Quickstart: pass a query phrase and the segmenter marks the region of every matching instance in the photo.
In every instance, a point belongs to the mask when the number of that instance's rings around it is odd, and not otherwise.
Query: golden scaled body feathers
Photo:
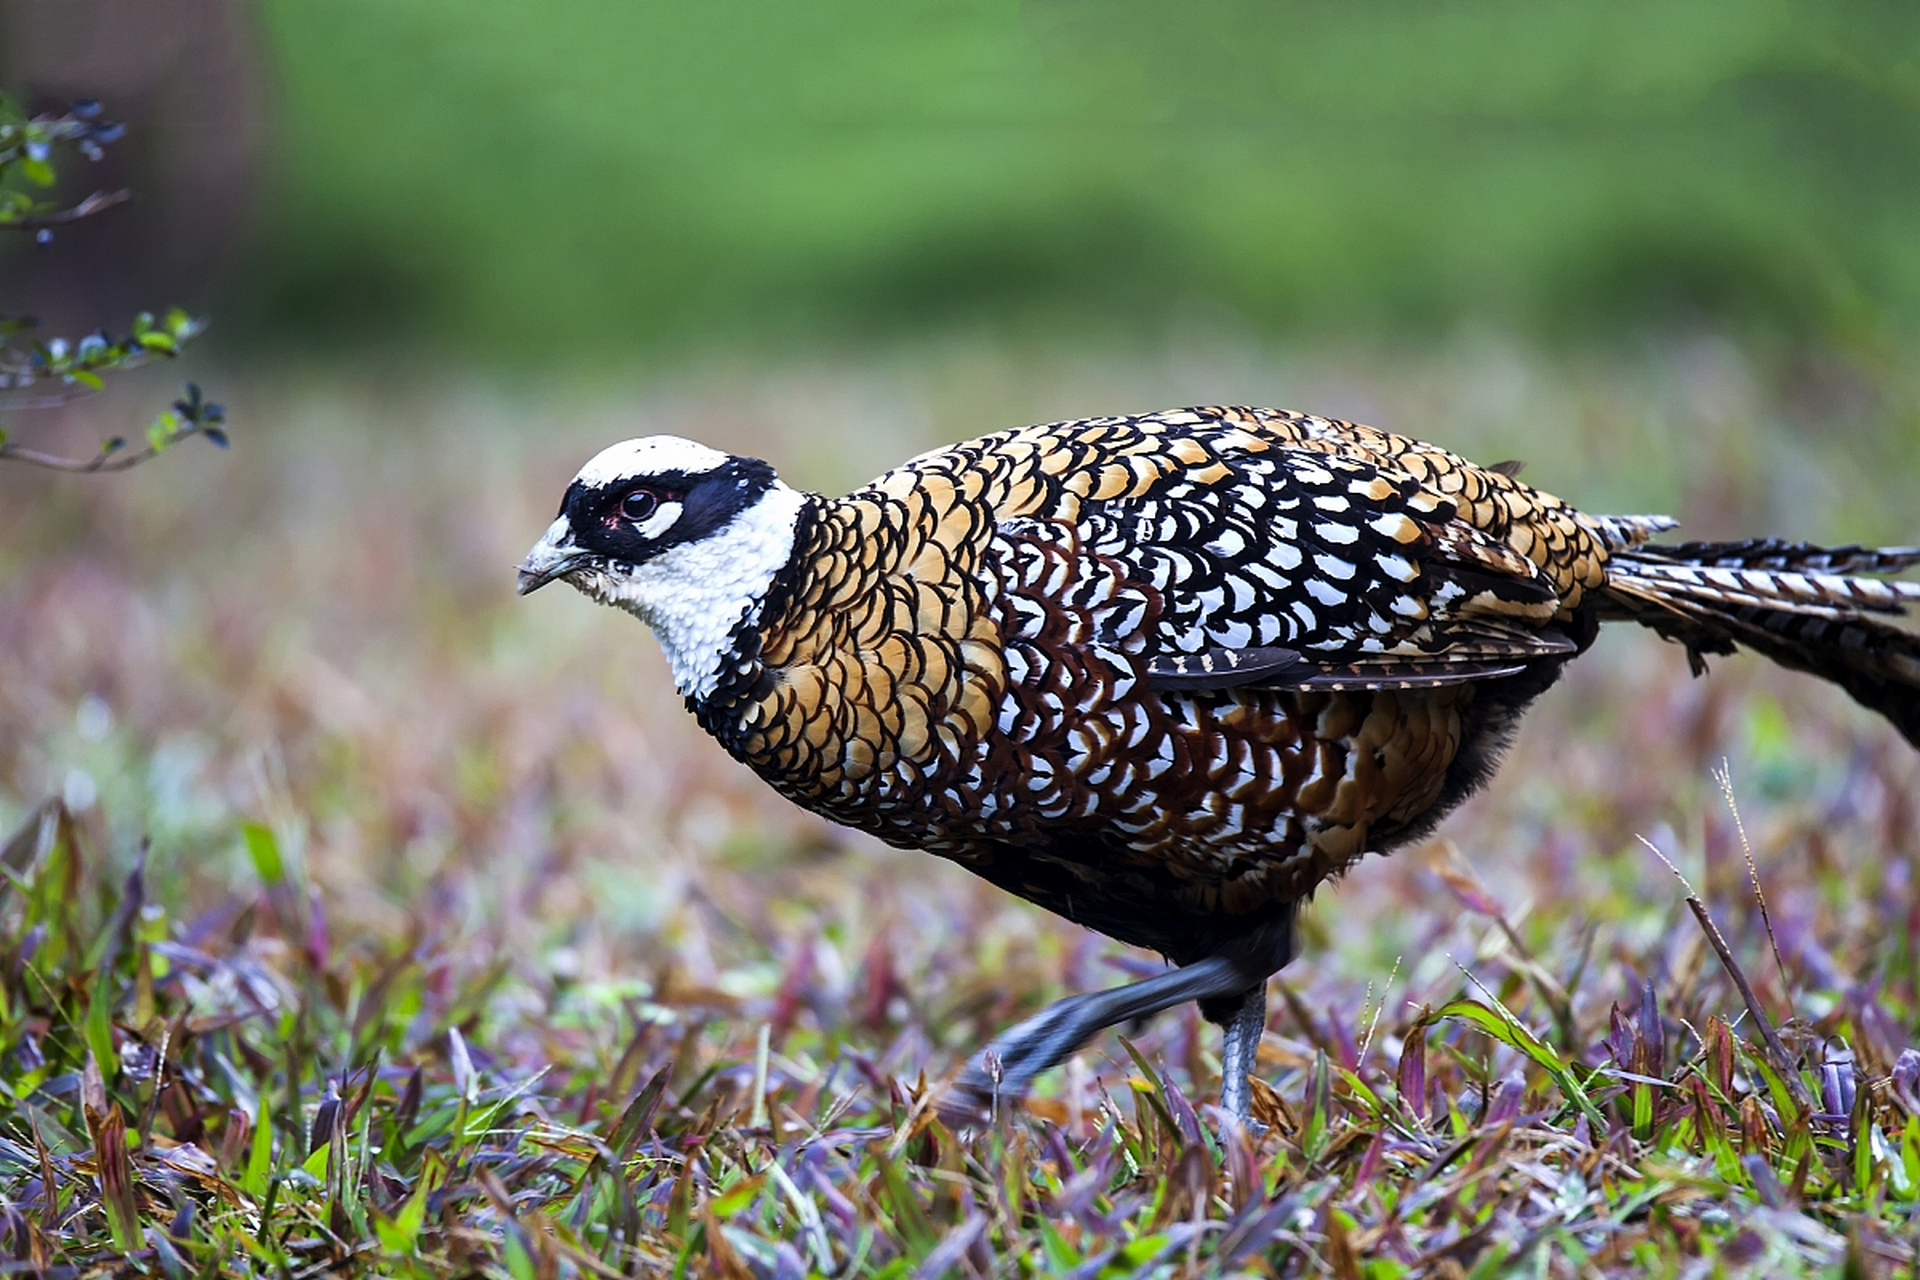
[[[697,713],[733,752],[796,801],[884,839],[948,855],[1071,917],[1179,956],[1208,913],[1277,910],[1364,852],[1405,837],[1468,788],[1452,771],[1468,741],[1506,733],[1505,705],[1482,688],[1502,680],[1536,691],[1580,644],[1567,629],[1585,594],[1603,581],[1611,531],[1512,479],[1411,440],[1323,419],[1255,410],[1193,410],[1017,429],[923,455],[841,500],[821,500],[798,532],[790,577],[777,586],[753,630],[752,670]]]

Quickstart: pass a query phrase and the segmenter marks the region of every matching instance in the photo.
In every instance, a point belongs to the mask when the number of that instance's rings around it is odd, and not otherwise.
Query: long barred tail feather
[[[1920,564],[1920,548],[1821,547],[1772,539],[1720,543],[1646,544],[1618,551],[1609,560],[1600,607],[1601,617],[1633,620],[1686,647],[1697,674],[1705,669],[1704,656],[1748,648],[1788,667],[1836,682],[1863,705],[1887,717],[1909,741],[1920,747],[1920,636],[1869,615],[1901,615],[1920,598],[1920,583],[1889,581],[1858,575],[1896,572]]]
[[[1870,548],[1855,544],[1829,548],[1775,538],[1758,538],[1734,542],[1690,542],[1674,544],[1645,544],[1636,549],[1643,557],[1699,566],[1816,573],[1893,573],[1920,564],[1920,547]]]
[[[1821,617],[1844,618],[1857,611],[1901,615],[1909,602],[1920,601],[1920,583],[1892,582],[1850,574],[1810,573],[1761,569],[1709,567],[1670,563],[1630,556],[1632,580],[1663,585],[1671,594],[1701,601],[1751,605],[1762,608],[1790,605]],[[1619,557],[1608,564],[1611,572]]]

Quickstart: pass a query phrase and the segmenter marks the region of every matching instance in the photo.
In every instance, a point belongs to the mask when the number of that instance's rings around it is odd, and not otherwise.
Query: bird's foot
[[[951,1129],[974,1128],[993,1123],[1004,1114],[1009,1103],[1017,1102],[1025,1092],[1021,1084],[1007,1081],[1000,1056],[990,1047],[969,1061],[956,1078],[948,1084],[935,1105],[935,1113]]]

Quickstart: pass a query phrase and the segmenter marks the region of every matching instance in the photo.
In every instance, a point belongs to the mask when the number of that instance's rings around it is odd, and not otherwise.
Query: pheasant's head
[[[730,455],[675,436],[651,436],[614,444],[586,463],[567,490],[556,519],[519,567],[518,591],[523,595],[559,578],[600,602],[623,608],[650,624],[663,646],[681,692],[697,699],[712,693],[734,644],[736,628],[765,597],[777,574],[793,556],[796,523],[808,498],[782,484],[766,461]]]

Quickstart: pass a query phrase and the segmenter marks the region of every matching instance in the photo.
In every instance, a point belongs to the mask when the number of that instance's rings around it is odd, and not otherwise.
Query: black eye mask
[[[576,546],[609,560],[636,564],[650,560],[673,546],[697,540],[725,526],[766,492],[775,479],[771,466],[757,459],[732,458],[716,470],[693,474],[670,472],[628,477],[589,489],[577,481],[569,490],[559,513],[569,520]],[[659,507],[676,500],[683,507],[679,516],[655,538],[645,537],[635,526],[656,514]],[[628,499],[641,489],[653,494],[657,504],[637,519],[623,511]]]

